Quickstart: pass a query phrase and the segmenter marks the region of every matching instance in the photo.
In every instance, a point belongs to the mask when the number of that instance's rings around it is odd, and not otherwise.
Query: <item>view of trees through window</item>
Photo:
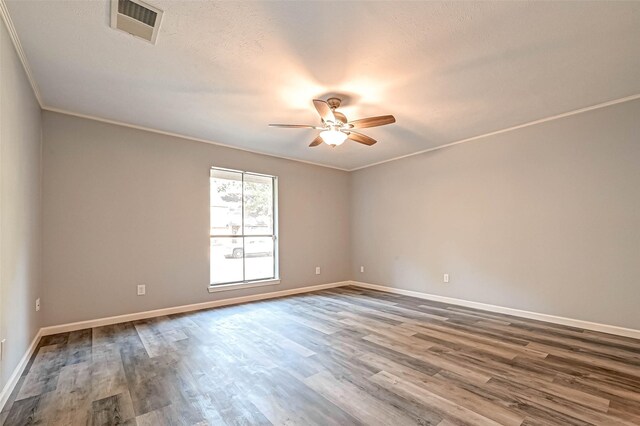
[[[276,240],[274,220],[274,192],[276,178],[269,176],[212,168],[210,180],[210,258],[210,284],[222,284],[271,279],[276,278]]]

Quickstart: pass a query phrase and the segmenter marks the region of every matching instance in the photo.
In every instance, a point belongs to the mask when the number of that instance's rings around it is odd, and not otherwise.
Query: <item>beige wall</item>
[[[357,171],[352,176],[351,208],[352,252],[352,278],[360,281],[544,313],[640,329],[640,101],[633,101],[533,126]],[[443,273],[450,273],[451,282],[446,285],[442,283]],[[365,273],[360,273],[360,265],[365,265]]]
[[[199,302],[340,281],[349,279],[349,175],[345,172],[99,122],[50,112],[44,112],[44,191],[43,224],[44,326],[52,325]],[[209,282],[209,170],[212,165],[279,176],[280,267],[281,284],[274,286],[208,294],[207,289]],[[136,297],[136,284],[147,284],[147,296]],[[322,275],[315,275],[315,266],[321,266]]]
[[[537,312],[640,329],[638,278],[640,274],[640,141],[640,101],[633,101],[541,124],[349,173],[49,112],[44,112],[43,326],[350,279]],[[212,165],[278,175],[280,187],[280,242],[282,283],[276,287],[265,287],[210,294],[206,290],[208,282],[208,169]],[[135,296],[136,284],[147,284],[147,296]],[[449,285],[442,284],[443,272],[452,275]],[[322,275],[314,275],[315,265],[322,266]]]
[[[0,384],[0,388],[4,385],[24,354],[39,329],[39,316],[35,311],[35,300],[39,294],[41,233],[40,229],[41,207],[41,116],[40,109],[15,51],[4,23],[0,20],[0,288],[0,334],[6,341]]]

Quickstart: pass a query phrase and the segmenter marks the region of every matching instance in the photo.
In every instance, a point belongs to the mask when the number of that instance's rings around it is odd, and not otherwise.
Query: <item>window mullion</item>
[[[243,249],[242,254],[243,282],[246,282],[246,256],[247,252],[246,250],[245,227],[245,208],[244,187],[245,183],[244,180],[245,174],[241,173],[242,184],[241,185],[241,222],[242,244]]]

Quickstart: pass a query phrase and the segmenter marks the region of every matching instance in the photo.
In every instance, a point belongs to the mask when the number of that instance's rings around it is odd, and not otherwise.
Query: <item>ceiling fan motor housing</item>
[[[332,97],[326,100],[327,103],[331,108],[335,110],[336,109],[340,106],[342,101],[340,98]]]
[[[335,111],[338,107],[340,107],[342,100],[336,97],[332,97],[326,100],[327,103],[332,110],[333,114],[337,120],[343,124],[346,124],[348,121],[345,115],[339,112]]]

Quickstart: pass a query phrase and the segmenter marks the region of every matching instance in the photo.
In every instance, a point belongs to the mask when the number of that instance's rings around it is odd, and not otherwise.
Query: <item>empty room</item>
[[[0,0],[0,425],[379,425],[640,426],[640,1],[221,1],[187,0]]]

